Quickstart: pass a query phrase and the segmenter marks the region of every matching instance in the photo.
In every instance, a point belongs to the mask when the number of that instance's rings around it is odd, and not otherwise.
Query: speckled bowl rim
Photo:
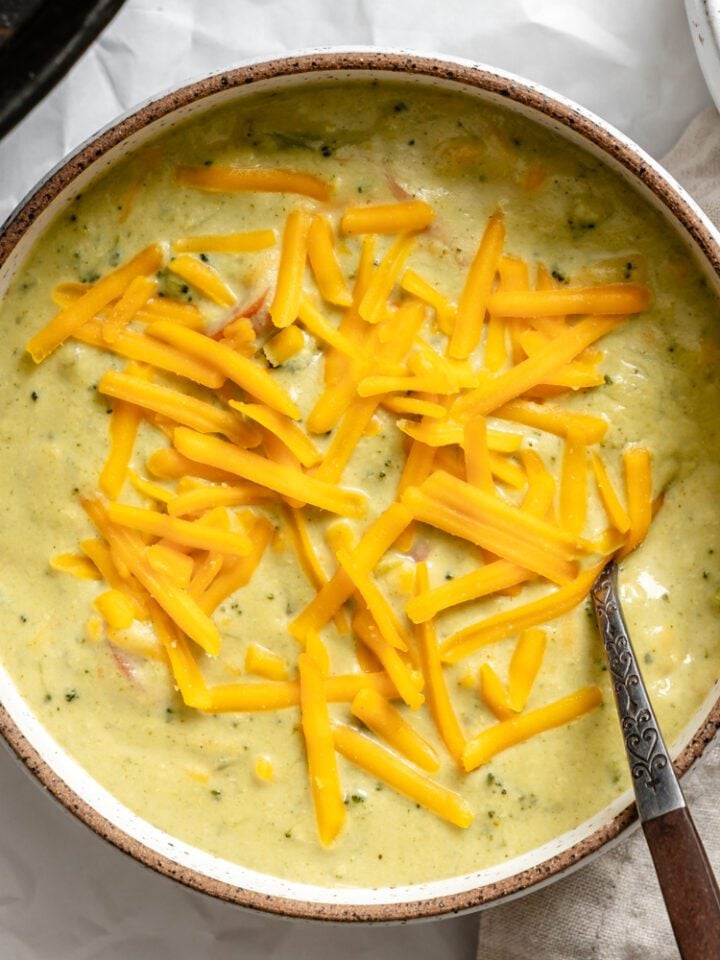
[[[101,132],[50,173],[8,219],[0,236],[0,269],[33,222],[68,185],[119,143],[161,118],[222,91],[285,77],[341,72],[443,80],[514,103],[542,123],[550,119],[598,149],[654,197],[691,237],[712,272],[720,279],[720,247],[711,224],[685,192],[647,154],[599,118],[565,98],[504,71],[458,59],[396,51],[335,49],[305,53],[246,65],[193,82],[153,100]],[[395,903],[360,904],[318,903],[261,893],[219,881],[157,853],[105,818],[61,779],[22,733],[5,707],[0,703],[0,732],[22,763],[61,804],[99,835],[139,862],[198,891],[245,907],[287,917],[342,922],[393,922],[437,918],[484,907],[524,894],[570,871],[618,839],[637,820],[634,805],[627,806],[609,822],[564,851],[510,877],[445,896]],[[720,727],[720,698],[674,762],[677,773],[682,776],[701,755]]]

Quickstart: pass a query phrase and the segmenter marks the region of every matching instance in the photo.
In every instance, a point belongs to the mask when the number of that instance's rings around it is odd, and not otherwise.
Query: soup
[[[707,413],[718,405],[716,299],[689,255],[658,215],[603,164],[522,118],[457,95],[365,82],[254,96],[177,127],[102,175],[53,222],[16,276],[0,308],[7,338],[4,365],[2,662],[45,727],[118,800],[174,837],[262,872],[328,886],[387,886],[459,875],[515,857],[582,823],[628,788],[629,782],[602,653],[585,596],[595,570],[650,518],[621,565],[621,596],[662,727],[671,743],[711,690],[718,673],[718,428]],[[146,595],[127,588],[131,551],[143,550],[143,566],[197,601],[223,582],[208,617],[217,632],[166,641],[178,624],[142,614]],[[335,827],[322,822],[306,766],[315,744],[311,721],[318,696],[335,725]],[[197,336],[232,350],[263,375],[248,390],[203,380]],[[132,278],[59,343],[43,341],[40,331],[119,274],[138,256],[147,258]],[[586,323],[591,340],[544,376],[525,376]],[[108,424],[125,437],[121,408],[136,427],[129,464],[108,466]],[[351,583],[344,599],[318,624],[307,612],[339,577]],[[382,732],[362,736],[385,751],[382,769],[357,756],[360,718]],[[403,750],[388,730],[399,731],[413,775],[439,784],[397,790]],[[519,742],[500,750],[496,738],[508,737],[502,718],[532,718]],[[367,569],[358,560],[372,528],[390,539]],[[444,657],[438,689],[429,682],[428,648]],[[489,510],[494,523],[491,541],[467,531]],[[511,616],[550,597],[544,619]],[[478,586],[476,572],[497,564],[495,589]],[[133,530],[127,557],[106,531]],[[541,302],[540,315],[513,315],[513,305]],[[128,337],[143,335],[143,354],[128,355]],[[484,302],[475,328],[457,319]],[[499,384],[510,393],[500,402],[485,402]],[[507,372],[523,368],[522,391]],[[39,344],[37,366],[24,351]]]

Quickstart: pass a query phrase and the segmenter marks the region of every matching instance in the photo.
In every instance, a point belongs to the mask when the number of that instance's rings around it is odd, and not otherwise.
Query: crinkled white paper
[[[459,56],[508,69],[561,92],[600,114],[658,157],[670,147],[693,116],[710,102],[694,53],[682,5],[673,0],[385,0],[127,0],[118,17],[51,94],[0,144],[0,221],[48,170],[91,134],[140,102],[187,79],[237,65],[241,60],[275,56],[303,47],[339,45],[397,47]],[[326,927],[254,915],[192,892],[136,864],[98,838],[46,796],[6,751],[0,748],[0,959],[5,960],[283,960],[394,958],[465,960],[475,956],[478,920],[472,917],[393,928]]]

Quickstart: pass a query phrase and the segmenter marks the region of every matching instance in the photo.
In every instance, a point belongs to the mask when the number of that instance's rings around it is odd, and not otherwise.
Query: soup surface
[[[573,721],[503,750],[468,775],[454,764],[427,709],[397,708],[441,758],[434,779],[462,796],[475,814],[466,830],[445,821],[341,756],[338,761],[347,820],[335,842],[319,844],[297,706],[274,710],[208,712],[185,706],[148,623],[112,631],[99,619],[92,602],[108,585],[52,568],[49,562],[95,535],[79,498],[95,496],[107,453],[111,400],[96,389],[108,369],[124,370],[125,359],[71,338],[38,366],[26,355],[25,344],[58,310],[53,294],[60,284],[93,284],[151,243],[273,229],[278,242],[246,254],[202,251],[200,262],[216,269],[254,325],[256,360],[301,409],[303,425],[323,391],[324,344],[305,327],[301,349],[273,368],[265,361],[261,345],[278,332],[267,320],[287,216],[298,207],[324,211],[337,234],[334,251],[350,288],[356,279],[362,238],[337,228],[346,208],[421,199],[434,210],[433,224],[417,233],[405,265],[456,304],[489,218],[502,212],[505,256],[529,263],[531,286],[539,263],[547,286],[561,289],[611,283],[647,284],[652,304],[599,341],[602,387],[548,391],[530,401],[607,419],[607,432],[596,445],[616,489],[623,491],[622,452],[637,446],[650,451],[656,515],[646,540],[622,562],[620,578],[626,615],[666,739],[672,743],[709,693],[719,673],[720,491],[720,346],[717,301],[689,255],[658,214],[601,163],[523,118],[456,94],[358,82],[246,97],[175,128],[114,167],[68,206],[37,243],[0,305],[3,334],[0,505],[4,530],[0,591],[1,662],[44,725],[102,785],[148,821],[188,843],[265,873],[331,886],[407,884],[461,874],[502,862],[565,832],[593,815],[630,786],[603,656],[586,601],[546,625],[547,647],[527,704],[531,711],[590,685],[601,688],[604,703]],[[247,509],[270,520],[272,532],[253,576],[214,610],[223,645],[219,657],[193,651],[208,686],[251,681],[245,660],[249,645],[259,643],[286,659],[293,681],[299,647],[288,626],[317,593],[298,560],[287,511],[276,499]],[[413,538],[390,547],[373,574],[404,629],[415,561],[426,560],[432,588],[466,575],[481,562],[477,546],[418,523]],[[380,405],[342,474],[342,486],[367,494],[367,513],[349,522],[355,538],[394,501],[407,453],[398,413]],[[211,192],[177,183],[177,166],[287,169],[318,177],[333,187],[327,203],[284,192]],[[478,669],[488,663],[504,683],[518,636],[511,635],[444,666],[444,680],[467,738],[498,722],[478,690]],[[499,594],[456,605],[435,617],[438,642],[496,613],[549,594],[558,586],[536,578],[514,595]],[[521,451],[535,451],[559,485],[550,514],[560,513],[566,438],[545,430],[492,417],[487,426],[522,435],[521,447],[507,458],[518,471]],[[199,308],[209,330],[220,331],[230,312],[164,265],[157,273],[159,295]],[[175,492],[175,481],[146,471],[147,457],[170,442],[150,417],[141,423],[131,465],[136,475]],[[360,672],[354,641],[332,622],[320,631],[334,675]],[[302,515],[321,567],[330,577],[338,566],[327,538],[329,515],[309,506]],[[590,472],[582,536],[598,541],[609,524]],[[425,337],[440,354],[447,341],[428,306]],[[146,508],[154,501],[127,480],[119,500]],[[518,505],[524,489],[495,475],[499,497]],[[381,233],[373,255],[376,266],[396,239]],[[333,719],[356,724],[343,701],[329,707]],[[344,310],[325,301],[323,313],[336,328]],[[482,370],[487,331],[469,361]],[[387,293],[392,306],[410,296],[397,283]],[[321,303],[309,268],[303,278],[306,294]],[[337,427],[311,440],[324,454]],[[446,448],[446,468],[463,453],[457,443]],[[178,378],[158,376],[157,382],[175,387]]]

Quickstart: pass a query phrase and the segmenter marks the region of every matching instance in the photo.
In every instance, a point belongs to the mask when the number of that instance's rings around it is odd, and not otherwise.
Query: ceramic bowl
[[[617,171],[660,210],[693,251],[713,284],[720,284],[720,236],[687,195],[650,157],[610,126],[572,102],[510,74],[465,61],[418,56],[400,52],[338,50],[305,54],[246,66],[206,78],[155,99],[99,134],[53,171],[30,195],[8,221],[0,238],[0,294],[44,228],[98,174],[160,132],[211,107],[260,92],[321,80],[399,79],[427,88],[459,91],[518,112],[582,147]],[[139,861],[191,887],[241,905],[291,917],[337,921],[401,921],[440,916],[479,908],[528,892],[578,866],[614,842],[633,825],[636,816],[628,793],[579,827],[511,861],[467,875],[410,886],[387,888],[328,888],[284,880],[241,867],[191,847],[156,828],[121,805],[48,735],[16,690],[10,678],[0,668],[0,728],[7,742],[46,789],[97,833]],[[683,774],[707,747],[720,723],[720,705],[717,686],[671,748],[678,773]]]

